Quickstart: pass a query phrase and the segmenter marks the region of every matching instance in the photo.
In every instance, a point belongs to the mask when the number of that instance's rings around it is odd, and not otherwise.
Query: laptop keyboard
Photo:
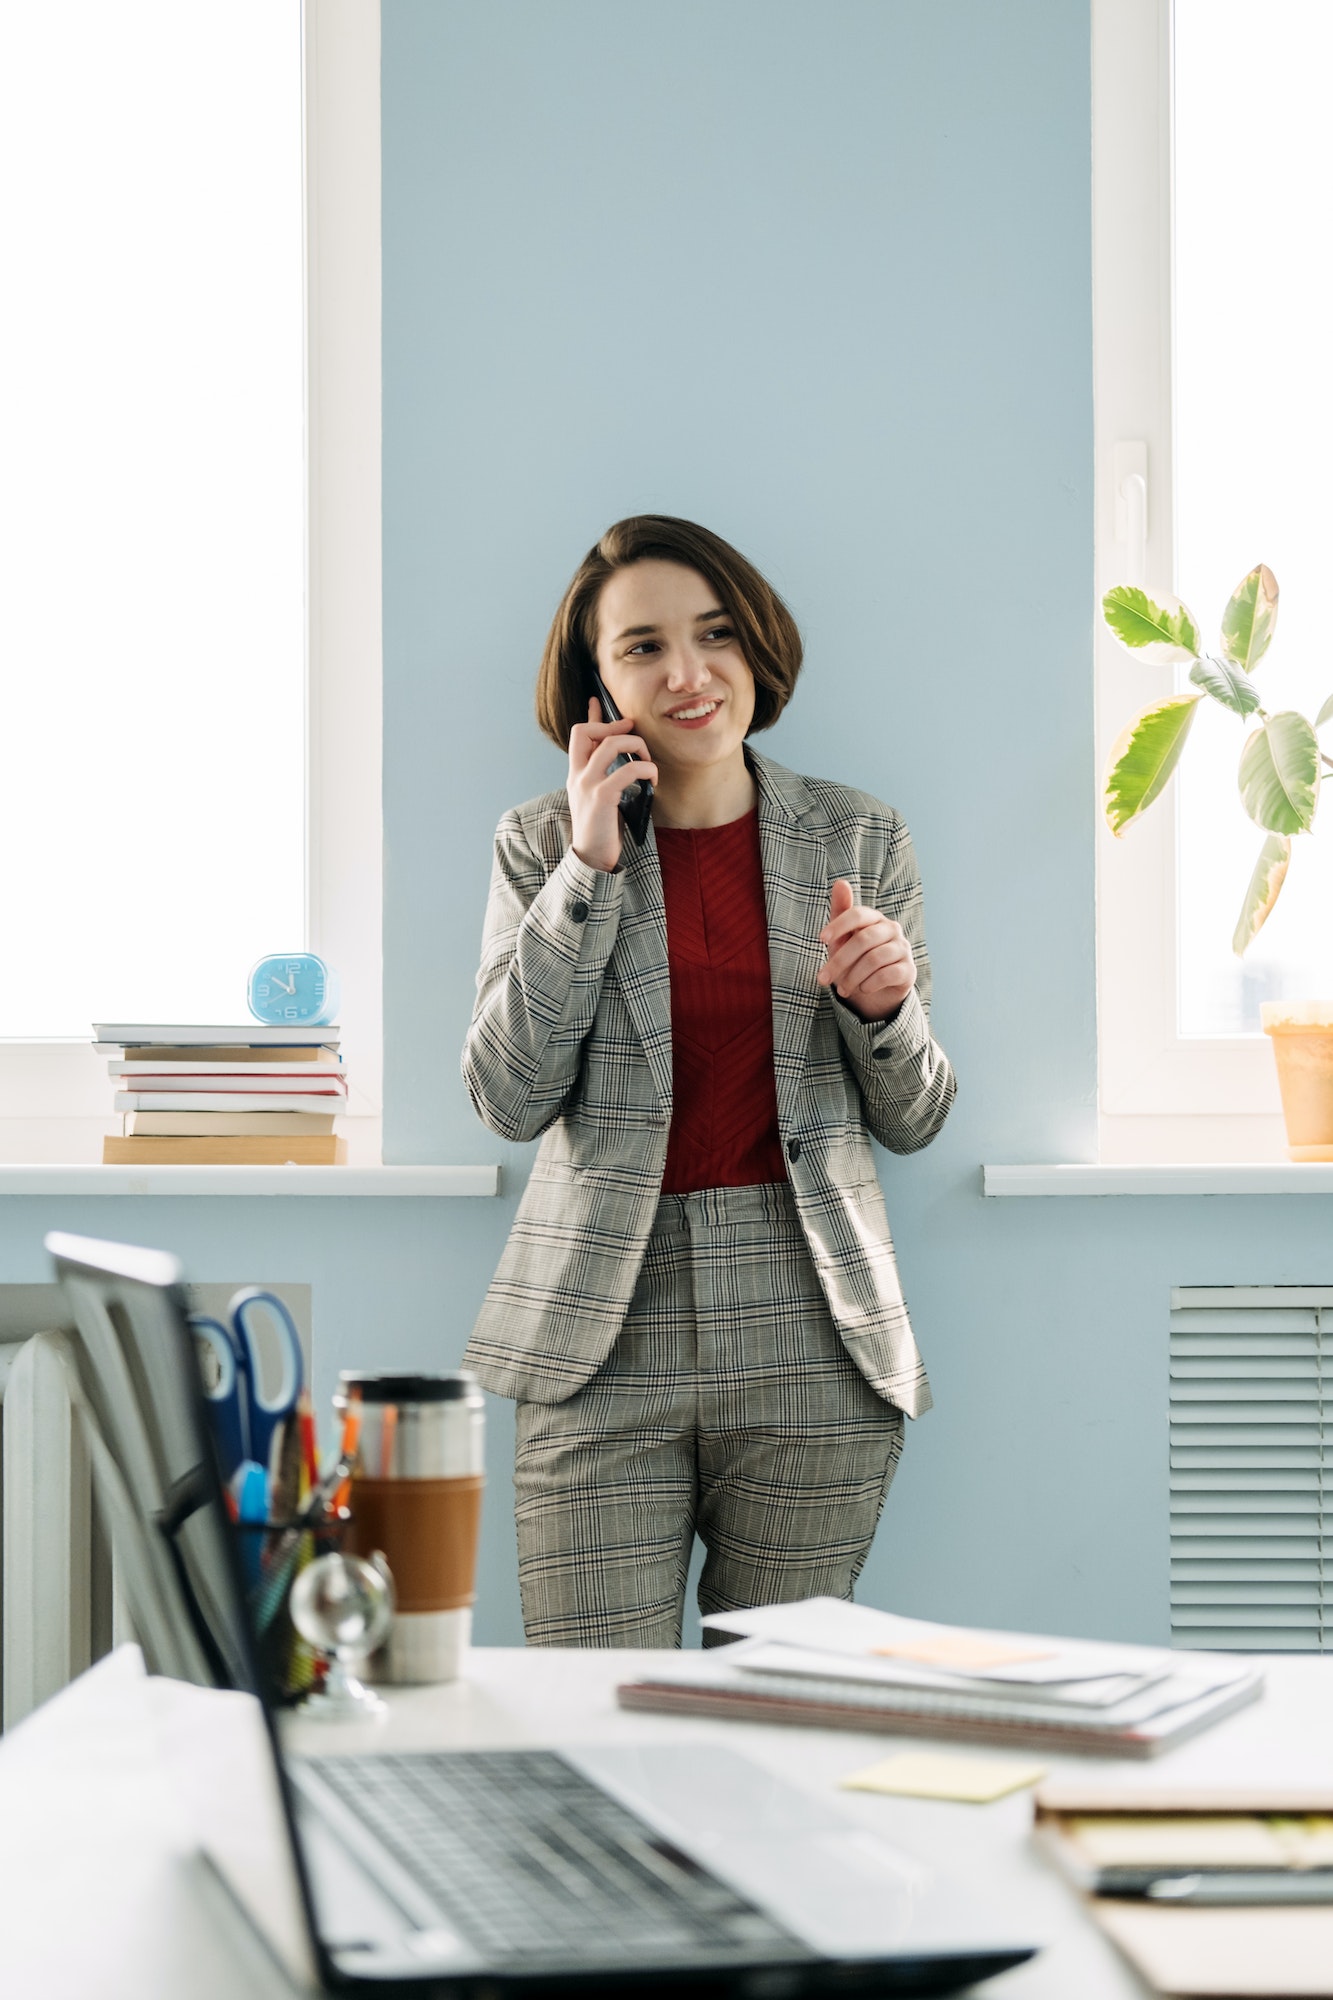
[[[540,1750],[319,1756],[315,1766],[319,1775],[478,1949],[494,1959],[573,1956],[582,1962],[633,1956],[803,1957],[797,1941],[554,1753]]]

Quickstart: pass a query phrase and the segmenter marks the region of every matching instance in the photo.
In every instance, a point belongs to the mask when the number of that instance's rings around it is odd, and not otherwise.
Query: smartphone
[[[654,794],[653,782],[643,779],[621,791],[619,811],[638,845],[642,846],[646,840]],[[595,668],[591,673],[592,691],[602,708],[604,721],[609,723],[622,719],[619,711]],[[628,753],[616,759],[610,769],[614,770],[637,761]]]

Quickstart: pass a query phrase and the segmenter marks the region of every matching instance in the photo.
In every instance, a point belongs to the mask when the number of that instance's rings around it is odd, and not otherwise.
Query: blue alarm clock
[[[254,1018],[268,1025],[324,1026],[336,1023],[340,997],[337,974],[317,956],[307,951],[267,956],[258,961],[249,974],[248,1003]]]

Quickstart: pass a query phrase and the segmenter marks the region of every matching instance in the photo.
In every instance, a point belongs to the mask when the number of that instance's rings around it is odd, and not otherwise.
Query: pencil
[[[319,1477],[317,1440],[314,1414],[309,1392],[303,1389],[298,1402],[298,1410],[307,1492],[317,1486]]]
[[[298,1420],[294,1417],[286,1420],[281,1427],[280,1443],[274,1453],[276,1472],[270,1506],[270,1519],[284,1526],[294,1515],[298,1507],[303,1470],[304,1447]]]
[[[298,1416],[302,1446],[302,1456],[296,1513],[304,1515],[317,1482],[318,1470],[313,1412],[308,1393],[303,1391],[298,1403]],[[284,1688],[289,1695],[307,1692],[315,1683],[317,1655],[311,1644],[291,1627]],[[303,1529],[298,1536],[293,1565],[287,1588],[314,1557],[313,1536]]]

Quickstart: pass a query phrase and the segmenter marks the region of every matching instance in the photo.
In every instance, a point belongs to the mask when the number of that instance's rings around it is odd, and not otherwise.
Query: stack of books
[[[345,1109],[347,1090],[336,1027],[268,1027],[256,1023],[239,1026],[99,1024],[94,1027],[94,1047],[111,1058],[107,1066],[116,1086],[114,1109],[123,1115],[123,1136],[103,1138],[104,1164],[346,1164],[347,1141],[335,1133],[335,1117]]]
[[[1159,1774],[1065,1770],[1044,1782],[1036,1798],[1035,1840],[1089,1898],[1085,1906],[1155,1993],[1242,1996],[1333,1994],[1333,1791],[1314,1745],[1323,1732],[1317,1726],[1306,1742],[1253,1735],[1212,1764],[1174,1762]]]
[[[1222,1655],[941,1626],[831,1599],[812,1600],[707,1616],[705,1626],[740,1635],[740,1643],[698,1654],[679,1654],[617,1688],[620,1706],[633,1709],[998,1741],[1010,1740],[1077,1753],[1152,1756],[1259,1697],[1263,1675],[1247,1662]]]

